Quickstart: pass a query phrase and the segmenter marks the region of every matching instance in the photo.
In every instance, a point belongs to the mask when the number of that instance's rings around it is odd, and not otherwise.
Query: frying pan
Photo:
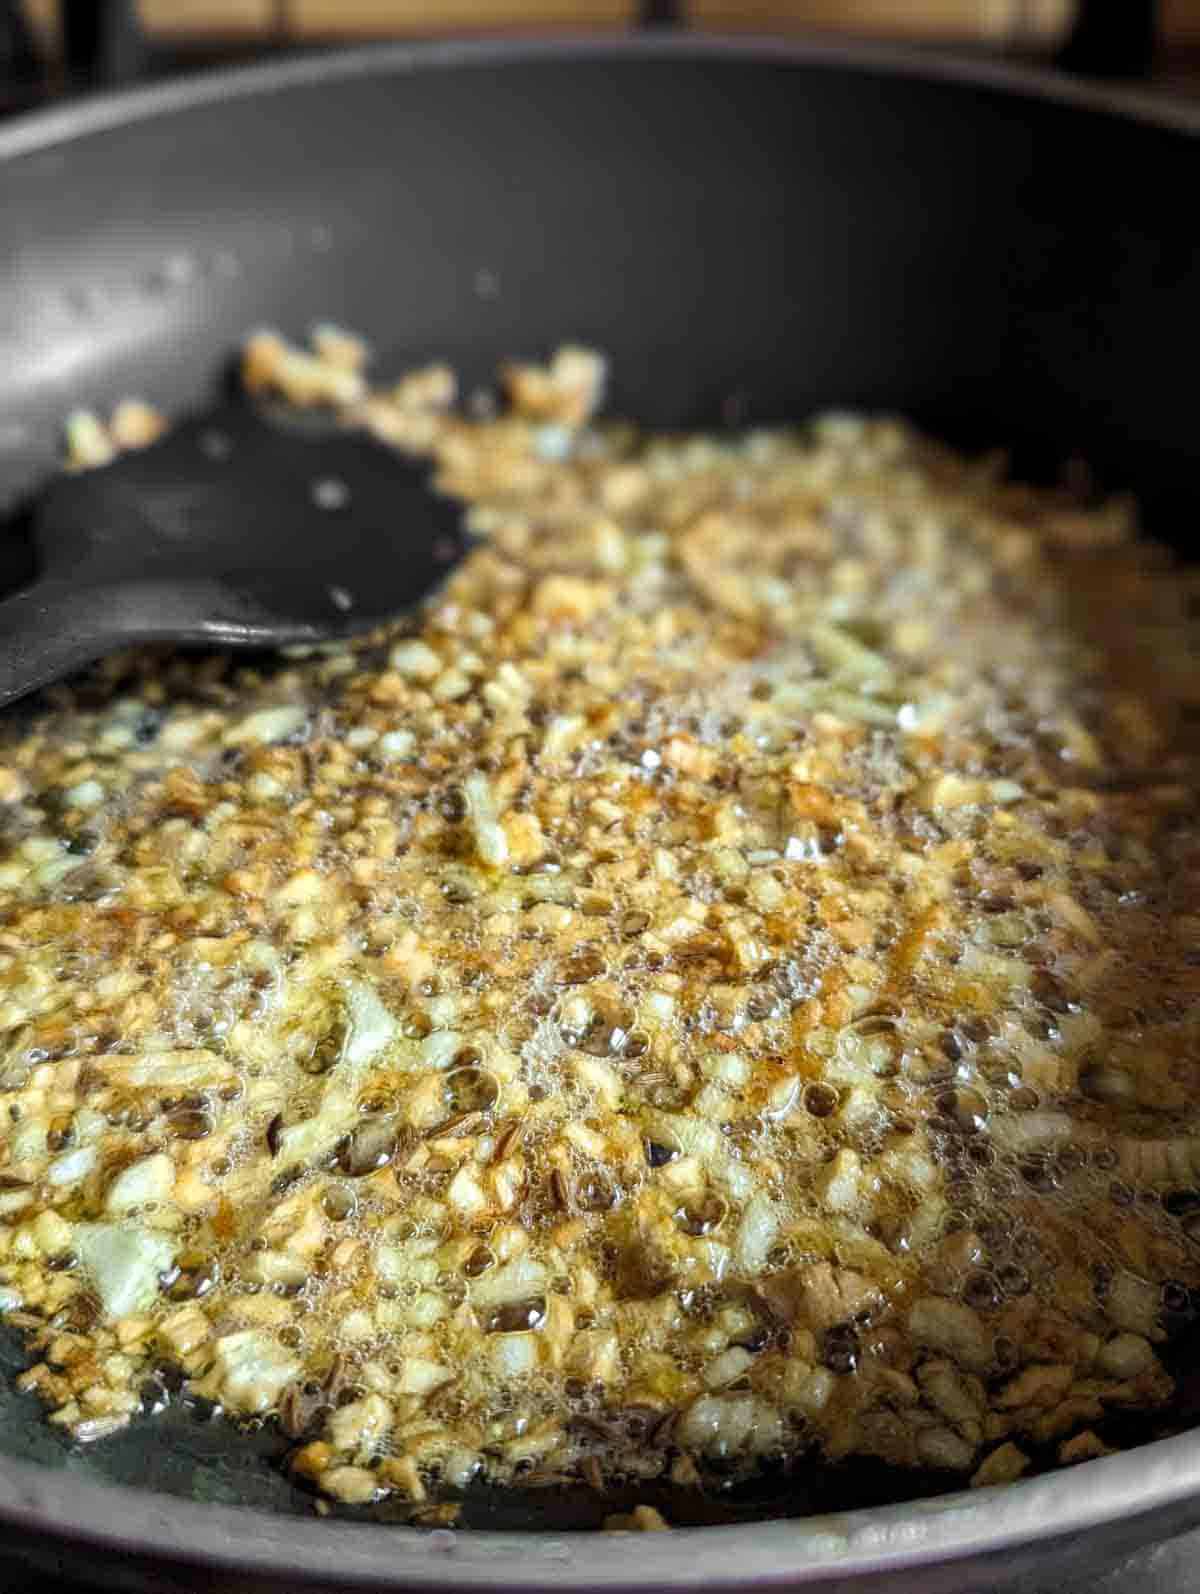
[[[639,40],[379,49],[195,79],[30,119],[0,132],[0,500],[16,499],[52,466],[62,414],[135,392],[176,413],[200,399],[247,328],[268,321],[296,334],[318,318],[351,324],[373,337],[382,370],[441,356],[483,384],[501,357],[541,355],[566,337],[602,346],[614,359],[613,407],[652,425],[743,425],[799,417],[830,403],[900,410],[961,445],[1010,444],[1020,471],[1046,476],[1071,455],[1090,459],[1107,485],[1137,491],[1154,534],[1185,548],[1200,512],[1196,407],[1200,111],[994,66],[956,66],[886,50],[645,36]],[[0,1401],[0,1514],[7,1542],[30,1560],[135,1589],[654,1588],[780,1586],[937,1592],[1026,1586],[1033,1566],[1050,1582],[1200,1521],[1200,1435],[1178,1434],[1125,1454],[980,1495],[947,1494],[851,1511],[850,1499],[789,1487],[771,1504],[729,1505],[731,1518],[816,1508],[819,1515],[619,1537],[576,1531],[545,1496],[478,1505],[479,1531],[424,1531],[377,1523],[320,1521],[256,1452],[179,1409],[90,1452],[67,1452],[32,1407],[10,1391]],[[29,554],[8,537],[1,576],[12,585],[28,574]]]

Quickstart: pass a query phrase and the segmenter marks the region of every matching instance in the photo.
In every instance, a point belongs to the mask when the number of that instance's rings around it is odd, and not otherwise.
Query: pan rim
[[[1097,1529],[1120,1515],[1132,1520],[1200,1495],[1200,1432],[1149,1443],[1129,1452],[1003,1487],[824,1517],[631,1535],[435,1530],[308,1520],[236,1505],[206,1504],[138,1489],[81,1481],[79,1475],[0,1457],[0,1523],[13,1534],[42,1534],[85,1554],[161,1560],[225,1575],[288,1576],[297,1587],[324,1579],[348,1590],[490,1586],[508,1580],[534,1590],[716,1587],[786,1583],[799,1586],[893,1574],[952,1560],[989,1558]],[[192,108],[349,79],[464,67],[604,59],[711,60],[836,69],[937,82],[1056,104],[1200,137],[1200,104],[1076,81],[1054,70],[932,54],[910,48],[836,41],[686,34],[369,46],[204,74],[26,116],[0,131],[0,162],[38,155],[73,141]]]
[[[91,1551],[216,1574],[288,1578],[294,1588],[335,1585],[346,1594],[383,1594],[390,1589],[490,1588],[509,1581],[536,1594],[562,1594],[562,1590],[734,1590],[756,1585],[821,1586],[828,1578],[864,1580],[932,1568],[941,1563],[993,1564],[1005,1555],[1087,1535],[1120,1514],[1125,1525],[1200,1494],[1200,1443],[1189,1433],[1027,1480],[829,1516],[674,1529],[667,1534],[422,1529],[293,1517],[244,1506],[202,1503],[134,1488],[80,1482],[76,1474],[0,1458],[0,1525],[23,1535],[34,1529],[53,1538],[57,1562],[65,1539],[80,1557]]]
[[[783,66],[811,66],[930,80],[954,86],[1001,92],[1142,123],[1200,137],[1200,102],[1077,79],[1057,69],[922,50],[910,46],[837,40],[807,34],[785,39],[763,35],[691,32],[686,34],[580,35],[549,39],[460,39],[444,42],[370,44],[272,62],[198,72],[195,76],[89,97],[65,107],[30,112],[0,128],[0,162],[49,151],[61,144],[161,116],[238,99],[375,75],[399,75],[420,71],[607,58],[740,61]]]

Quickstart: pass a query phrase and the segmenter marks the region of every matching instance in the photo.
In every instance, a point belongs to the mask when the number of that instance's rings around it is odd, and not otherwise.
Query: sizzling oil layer
[[[631,1474],[691,1481],[811,1447],[994,1481],[1017,1475],[1047,1441],[1069,1462],[1103,1450],[1105,1414],[1169,1398],[1157,1349],[1200,1283],[1199,836],[1181,729],[1195,694],[1180,577],[1131,535],[1123,505],[1091,509],[1004,483],[995,464],[963,462],[896,423],[828,416],[802,435],[648,439],[590,422],[602,368],[580,350],[507,373],[512,413],[475,422],[450,413],[453,381],[436,368],[369,395],[355,342],[326,330],[310,356],[263,335],[249,345],[246,377],[301,402],[333,401],[401,447],[432,451],[486,539],[419,623],[262,674],[224,658],[113,660],[2,749],[0,1301],[39,1357],[28,1376],[65,1427],[92,1439],[128,1421],[148,1371],[166,1367],[234,1415],[274,1415],[297,1440],[294,1467],[340,1499],[409,1498],[483,1474],[515,1482]],[[70,437],[80,467],[151,436],[155,418],[127,408],[111,429],[77,416]]]

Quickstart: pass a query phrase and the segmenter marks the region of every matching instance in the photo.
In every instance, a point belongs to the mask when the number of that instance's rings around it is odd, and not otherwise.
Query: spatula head
[[[99,469],[51,483],[33,512],[33,534],[47,574],[112,594],[118,588],[124,635],[280,643],[359,632],[416,604],[438,586],[466,547],[459,505],[432,490],[429,466],[411,461],[364,432],[306,416],[273,414],[246,401],[232,401],[173,427],[161,441]],[[137,605],[146,605],[143,632]]]

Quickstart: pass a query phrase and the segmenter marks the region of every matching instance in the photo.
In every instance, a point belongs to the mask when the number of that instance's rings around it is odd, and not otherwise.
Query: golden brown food
[[[431,452],[482,540],[435,604],[390,632],[268,666],[147,651],[109,661],[0,746],[0,1224],[0,1305],[28,1334],[35,1362],[24,1379],[81,1440],[126,1423],[153,1368],[166,1367],[235,1417],[274,1416],[295,1441],[294,1470],[343,1502],[425,1498],[481,1475],[514,1484],[737,1472],[812,1447],[990,1483],[1019,1475],[1049,1443],[1066,1463],[1103,1451],[1108,1414],[1170,1398],[1160,1347],[1200,1283],[1200,848],[1187,732],[1197,701],[1183,576],[1132,534],[1132,512],[1006,484],[1000,462],[962,460],[895,421],[829,415],[799,433],[649,438],[593,420],[604,369],[584,350],[504,373],[512,408],[498,419],[454,413],[452,377],[437,367],[370,391],[358,342],[325,328],[307,353],[262,334],[247,349],[246,380],[304,403],[331,402],[401,448]],[[71,423],[80,468],[155,435],[156,417],[132,406],[112,429],[85,415]]]

